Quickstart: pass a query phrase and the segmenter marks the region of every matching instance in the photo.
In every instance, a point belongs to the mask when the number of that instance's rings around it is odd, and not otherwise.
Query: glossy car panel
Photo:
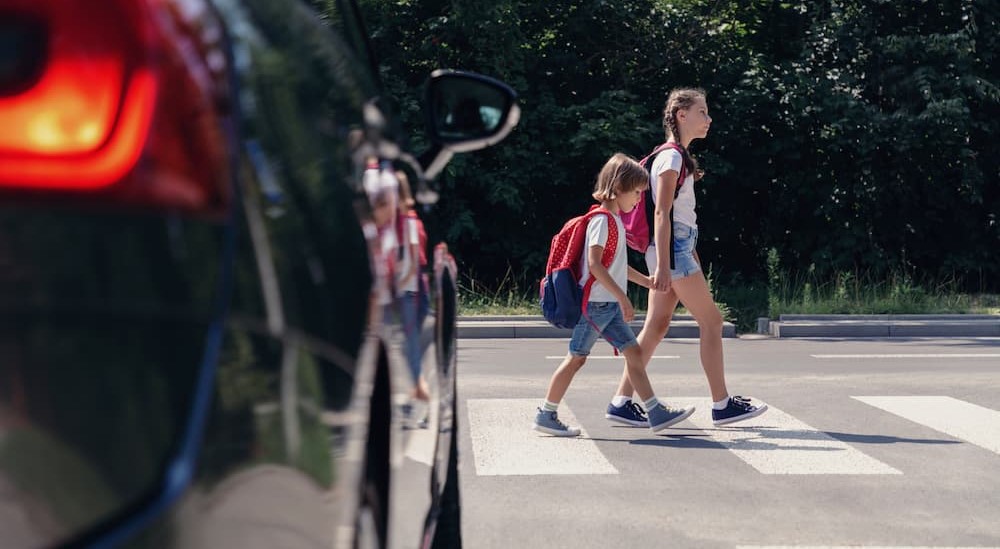
[[[321,18],[314,4],[296,0],[115,0],[153,23],[156,32],[126,55],[152,60],[158,91],[151,127],[133,169],[99,193],[69,188],[50,173],[47,187],[27,189],[8,171],[0,181],[0,422],[0,526],[6,547],[90,546],[159,547],[457,547],[460,543],[455,444],[456,264],[443,245],[436,247],[428,267],[432,307],[418,334],[429,398],[407,416],[415,381],[403,356],[404,333],[377,299],[392,289],[384,249],[386,231],[376,228],[363,178],[373,161],[382,181],[400,167],[413,174],[418,189],[429,191],[423,179],[457,150],[483,148],[517,123],[514,95],[500,83],[489,81],[506,108],[487,135],[454,136],[422,156],[405,150],[391,113],[383,111],[379,85],[357,8],[349,0],[326,4]],[[0,119],[31,85],[3,73]],[[448,76],[471,96],[487,79],[455,72]],[[80,0],[44,0],[37,13],[82,5]],[[48,60],[25,46],[23,65]],[[0,145],[0,163],[21,154]]]

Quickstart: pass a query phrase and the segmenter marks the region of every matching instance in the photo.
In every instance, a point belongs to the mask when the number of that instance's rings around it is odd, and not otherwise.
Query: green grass
[[[538,301],[538,288],[528,288],[529,284],[525,280],[515,281],[509,268],[505,276],[495,288],[488,287],[478,282],[470,276],[461,276],[458,286],[459,296],[459,314],[463,316],[475,316],[510,315],[514,316],[529,315],[541,315],[541,310]]]
[[[1000,294],[982,292],[974,293],[963,291],[956,281],[927,281],[918,283],[908,275],[900,274],[878,277],[869,274],[843,273],[824,278],[811,271],[800,273],[781,272],[773,264],[768,281],[747,281],[737,277],[720,284],[709,271],[708,279],[717,303],[727,321],[733,322],[742,334],[756,329],[756,319],[764,316],[775,320],[782,314],[1000,314]],[[536,286],[525,290],[526,283],[517,284],[508,273],[497,289],[491,289],[467,277],[459,286],[461,303],[460,314],[466,316],[489,315],[540,315]],[[646,310],[646,290],[630,284],[628,293],[638,313]]]
[[[810,278],[783,282],[769,294],[768,311],[770,317],[775,319],[782,314],[1000,314],[1000,294],[968,293],[960,291],[952,283],[928,284],[916,284],[906,276],[892,276],[885,280],[876,280],[869,277],[858,277],[849,273],[842,273],[833,280],[820,281]]]

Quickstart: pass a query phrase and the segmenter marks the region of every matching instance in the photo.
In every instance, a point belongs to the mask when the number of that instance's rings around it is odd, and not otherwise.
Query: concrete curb
[[[551,325],[540,316],[477,316],[475,317],[459,317],[457,322],[458,338],[462,339],[523,338],[570,338],[572,330],[557,328]],[[672,321],[666,338],[696,338],[700,335],[697,323],[688,315],[677,315]],[[723,326],[723,338],[736,338],[735,325],[726,321]],[[630,325],[636,334],[641,330],[645,316],[638,316]]]
[[[873,337],[882,338],[905,337],[1000,337],[1000,315],[781,315],[778,321],[769,321],[766,332],[777,338],[812,337]]]
[[[843,338],[981,337],[1000,337],[1000,315],[783,315],[776,321],[758,319],[758,331],[763,337],[784,338],[815,338],[820,337]],[[458,318],[458,335],[459,339],[514,338],[570,338],[571,330],[554,328],[540,316],[471,316]],[[690,315],[678,315],[673,318],[667,338],[697,338],[699,333],[697,324]],[[723,338],[737,338],[735,326],[727,321],[723,328]],[[636,334],[641,330],[644,317],[639,314],[631,325]]]

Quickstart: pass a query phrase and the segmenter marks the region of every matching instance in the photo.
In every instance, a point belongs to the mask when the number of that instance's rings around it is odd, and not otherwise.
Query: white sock
[[[623,406],[627,403],[631,401],[631,397],[621,395],[617,395],[612,398],[611,403],[614,406],[619,408]]]
[[[553,412],[557,411],[558,406],[558,402],[555,403],[545,400],[543,404],[543,410]]]
[[[729,400],[728,394],[723,400],[717,401],[713,403],[713,410],[723,410],[728,406]]]
[[[647,411],[651,410],[659,405],[659,401],[655,395],[648,400],[643,403]]]

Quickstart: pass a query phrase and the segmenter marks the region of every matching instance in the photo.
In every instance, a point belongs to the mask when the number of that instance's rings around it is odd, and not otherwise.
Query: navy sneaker
[[[533,429],[545,433],[555,436],[566,437],[573,437],[578,436],[582,431],[578,428],[571,428],[558,419],[557,412],[553,411],[549,411],[539,408],[535,420]]]
[[[694,406],[690,406],[683,408],[676,408],[664,405],[662,403],[648,411],[648,418],[650,429],[655,433],[680,422],[688,418],[695,410]]]
[[[740,396],[734,396],[730,398],[726,408],[719,410],[713,408],[712,413],[713,425],[723,425],[756,417],[767,411],[767,405],[763,403],[756,405],[751,404],[751,399]]]
[[[637,404],[630,400],[618,408],[612,404],[608,405],[605,418],[609,420],[631,426],[640,427],[647,427],[649,424],[644,410]]]

